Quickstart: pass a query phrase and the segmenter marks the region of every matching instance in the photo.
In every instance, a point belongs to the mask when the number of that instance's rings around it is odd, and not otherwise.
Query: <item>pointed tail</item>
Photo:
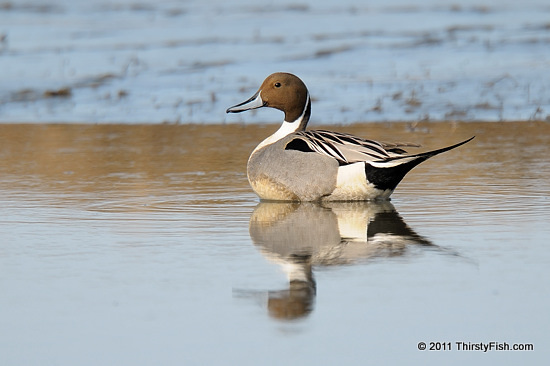
[[[410,155],[401,156],[390,158],[385,161],[396,161],[405,160],[410,161],[415,160],[418,158],[424,158],[420,162],[427,160],[429,158],[439,154],[456,148],[460,146],[465,144],[475,138],[475,136],[473,136],[466,140],[456,144],[446,147],[426,152]]]
[[[418,154],[393,157],[383,161],[367,163],[365,165],[365,171],[368,181],[375,185],[375,187],[384,190],[389,189],[393,190],[409,171],[424,161],[434,156],[458,147],[472,140],[475,136],[459,143],[439,149]]]

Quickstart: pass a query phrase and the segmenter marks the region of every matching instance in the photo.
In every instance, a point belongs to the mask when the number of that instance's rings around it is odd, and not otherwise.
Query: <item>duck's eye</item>
[[[277,82],[274,84],[275,88],[278,88],[282,86],[283,85],[279,82]]]

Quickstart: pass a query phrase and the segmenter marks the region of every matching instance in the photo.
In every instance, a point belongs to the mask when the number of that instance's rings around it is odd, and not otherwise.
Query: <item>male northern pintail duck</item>
[[[288,201],[348,201],[389,199],[398,184],[411,169],[431,157],[469,142],[473,137],[457,144],[436,150],[417,154],[408,154],[402,147],[419,145],[405,144],[390,144],[360,138],[349,134],[322,130],[305,130],[311,111],[311,99],[306,86],[297,76],[287,73],[274,73],[266,78],[256,93],[249,99],[227,109],[226,113],[235,113],[262,107],[276,108],[284,112],[285,118],[280,128],[256,147],[250,155],[247,166],[247,176],[252,187],[261,200]]]

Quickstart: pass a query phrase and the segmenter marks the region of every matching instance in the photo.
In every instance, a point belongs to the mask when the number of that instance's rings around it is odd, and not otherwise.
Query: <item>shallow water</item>
[[[550,202],[550,125],[546,123],[426,123],[360,124],[337,129],[382,140],[420,142],[426,149],[440,147],[476,134],[476,139],[464,147],[437,157],[414,169],[399,186],[391,202],[380,204],[260,204],[246,182],[245,165],[249,153],[258,142],[277,126],[70,125],[0,125],[0,336],[1,365],[54,365],[305,364],[421,363],[426,364],[541,364],[548,359],[550,256],[548,249]],[[535,351],[458,351],[456,342],[532,343]],[[451,342],[452,351],[417,351],[418,342]]]
[[[350,123],[358,121],[471,120],[544,120],[550,117],[550,22],[550,7],[547,0],[372,0],[367,3],[361,0],[280,0],[206,0],[47,0],[7,0],[0,3],[0,122],[72,122],[133,123],[188,122],[215,123],[259,120],[252,113],[227,117],[224,112],[226,108],[250,97],[267,75],[277,71],[287,71],[299,75],[309,87],[314,102],[313,119],[323,123]]]

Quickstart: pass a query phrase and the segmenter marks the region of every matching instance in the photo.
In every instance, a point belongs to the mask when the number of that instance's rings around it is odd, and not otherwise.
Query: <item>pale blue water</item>
[[[267,298],[289,288],[283,271],[271,261],[269,251],[262,253],[248,234],[248,222],[257,202],[251,193],[207,197],[198,205],[188,208],[178,191],[167,197],[150,197],[146,203],[153,208],[141,208],[143,202],[126,202],[122,213],[109,199],[95,204],[59,202],[55,197],[46,199],[21,193],[19,199],[2,199],[1,312],[2,365],[58,365],[249,364],[364,364],[365,360],[379,363],[468,364],[543,364],[548,355],[548,264],[548,198],[540,198],[513,213],[497,209],[511,203],[508,195],[484,204],[483,196],[473,201],[420,193],[410,186],[395,197],[394,204],[407,225],[428,243],[417,245],[414,238],[404,245],[393,237],[377,251],[357,256],[314,268],[316,289],[311,312],[290,322],[268,316]],[[535,352],[457,352],[456,341],[473,342],[533,343]],[[452,342],[452,352],[417,351],[417,342]],[[321,229],[314,214],[303,224],[313,232]],[[454,210],[435,209],[450,205]]]
[[[195,364],[226,365],[337,364],[362,365],[366,363],[400,364],[543,365],[548,358],[550,255],[548,249],[550,201],[547,129],[543,124],[526,127],[529,149],[511,140],[512,133],[490,134],[491,123],[461,125],[478,131],[477,143],[416,168],[395,191],[391,204],[260,204],[248,186],[243,168],[247,157],[238,150],[227,155],[227,164],[221,165],[211,159],[195,165],[193,152],[180,151],[178,142],[187,127],[165,133],[157,129],[159,138],[143,141],[129,138],[146,127],[38,126],[30,129],[50,138],[39,149],[23,142],[30,139],[29,125],[4,129],[0,151],[0,365],[168,365]],[[458,351],[456,342],[530,343],[534,351]],[[451,342],[450,351],[418,351],[418,342]],[[203,142],[209,130],[216,146],[220,137],[205,127],[193,129],[194,140]],[[80,143],[64,137],[80,135]],[[165,136],[175,136],[172,144],[166,143]],[[520,156],[526,164],[514,165]],[[86,167],[77,162],[90,161]]]
[[[260,0],[218,1],[51,0],[47,2],[11,0],[0,7],[0,122],[146,122],[213,123],[258,121],[253,114],[226,117],[225,109],[251,96],[266,76],[277,71],[294,72],[306,82],[315,101],[312,120],[322,123],[347,123],[359,121],[434,120],[508,120],[547,119],[550,113],[548,69],[550,65],[550,8],[546,0],[510,1],[469,0],[423,1],[399,0],[369,1],[282,1]],[[267,120],[279,120],[279,114],[273,113]],[[61,90],[63,97],[48,97]]]
[[[260,205],[246,182],[245,164],[249,152],[267,131],[235,124],[240,140],[210,124],[279,121],[281,112],[273,111],[225,116],[225,108],[251,96],[265,77],[273,71],[293,71],[305,80],[314,99],[313,124],[407,120],[548,120],[550,8],[545,1],[340,1],[154,1],[16,1],[0,2],[0,122],[76,122],[79,126],[0,125],[0,365],[147,365],[416,364],[487,365],[545,364],[549,357],[549,287],[550,185],[548,128],[545,123],[472,124],[438,130],[434,124],[390,125],[411,140],[427,138],[429,148],[459,129],[478,137],[467,148],[415,170],[393,196],[392,205],[345,205],[332,207]],[[534,351],[458,351],[456,342],[533,343]],[[157,123],[158,130],[114,126],[95,131],[93,123]],[[418,342],[450,342],[451,351],[418,351]],[[209,123],[167,131],[162,123]]]

